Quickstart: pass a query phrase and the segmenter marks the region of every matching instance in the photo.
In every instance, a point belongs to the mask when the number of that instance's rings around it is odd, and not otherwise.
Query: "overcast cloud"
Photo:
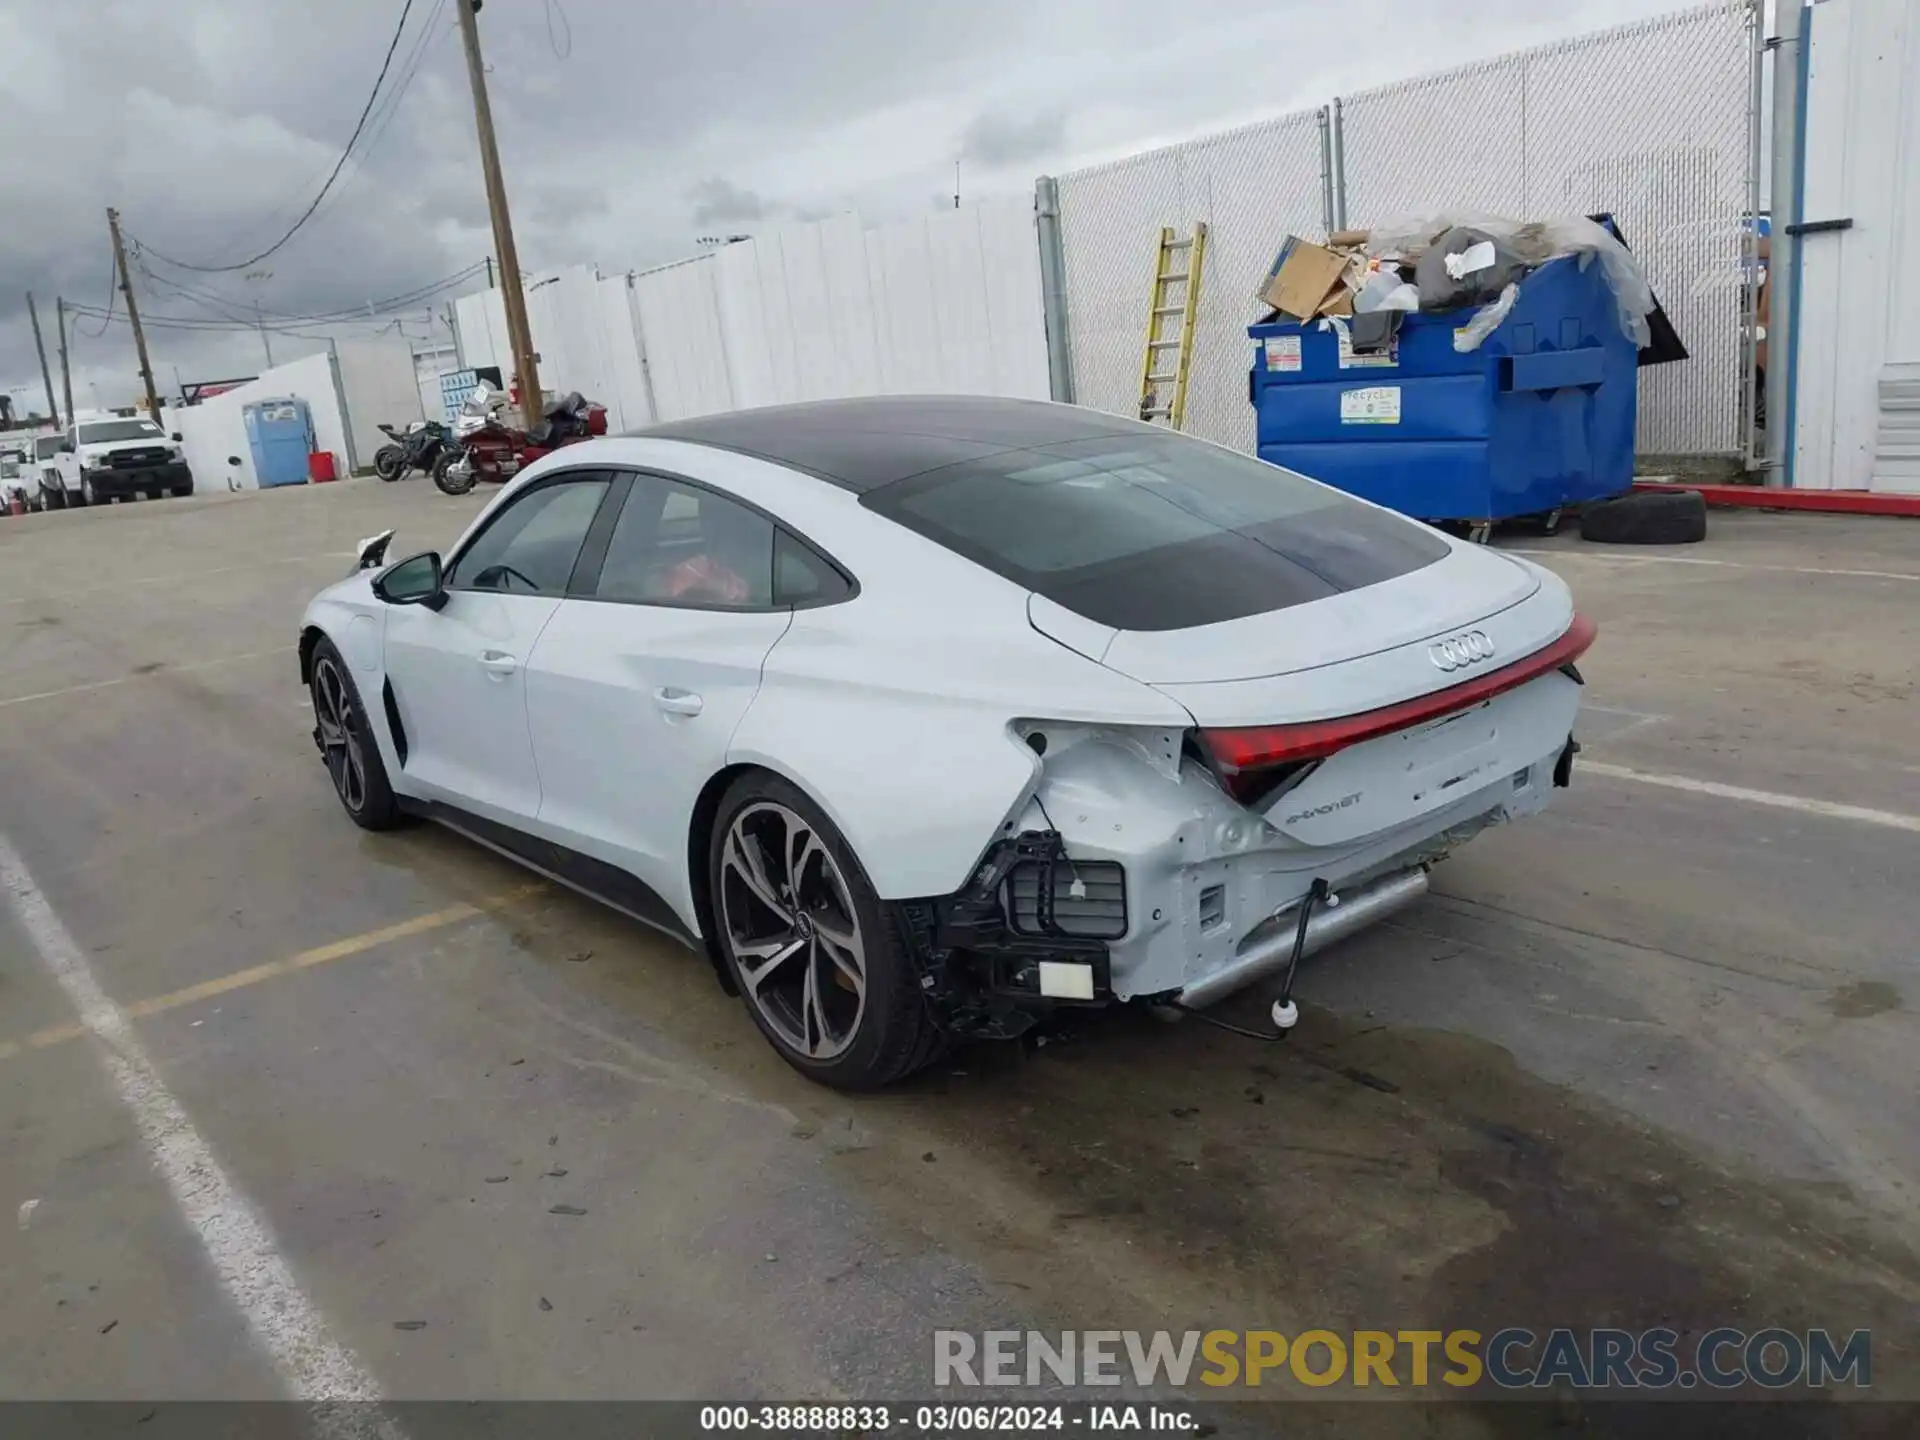
[[[1044,0],[487,0],[479,20],[522,262],[531,271],[590,261],[609,274],[693,253],[697,236],[855,209],[875,222],[918,211],[951,192],[957,162],[963,198],[1030,193],[1033,177],[1321,102],[1330,96],[1673,8],[1669,0],[1345,0]],[[0,0],[0,381],[20,410],[45,408],[23,296],[36,292],[51,345],[54,295],[97,308],[108,297],[107,205],[146,249],[135,278],[143,313],[161,317],[327,313],[432,284],[491,252],[469,97],[449,0],[415,0],[391,78],[412,77],[397,104],[376,108],[363,149],[314,220],[253,279],[178,271],[156,257],[210,265],[241,259],[273,240],[313,197],[352,130],[392,33],[402,0]],[[154,327],[150,342],[160,383],[252,373],[264,363],[258,337]],[[80,319],[71,342],[77,404],[128,404],[138,389],[127,327]],[[403,323],[416,344],[436,332],[424,305]],[[313,350],[317,341],[274,336],[277,359]]]

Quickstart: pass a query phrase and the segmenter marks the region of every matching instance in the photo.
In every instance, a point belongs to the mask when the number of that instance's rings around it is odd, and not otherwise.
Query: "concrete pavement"
[[[1603,626],[1590,661],[1586,773],[1544,818],[1480,838],[1436,873],[1436,894],[1397,921],[1308,963],[1301,1029],[1283,1046],[1127,1015],[1092,1018],[1035,1047],[976,1047],[895,1092],[855,1101],[805,1084],[781,1065],[699,958],[434,829],[365,836],[340,816],[314,752],[291,646],[304,600],[345,568],[358,538],[395,525],[395,553],[450,541],[486,497],[452,501],[419,481],[132,505],[0,522],[0,829],[210,1156],[257,1210],[311,1310],[391,1398],[924,1395],[933,1328],[1641,1325],[1873,1327],[1878,1391],[1915,1394],[1920,1091],[1913,1083],[1920,831],[1898,822],[1920,816],[1920,527],[1878,520],[1716,514],[1707,546],[1635,554],[1531,540]],[[0,1393],[7,1397],[242,1398],[277,1394],[286,1378],[148,1151],[124,1093],[18,914],[0,907],[0,1202]],[[1222,1012],[1256,1022],[1257,995]],[[1384,1434],[1416,1422],[1368,1415]]]

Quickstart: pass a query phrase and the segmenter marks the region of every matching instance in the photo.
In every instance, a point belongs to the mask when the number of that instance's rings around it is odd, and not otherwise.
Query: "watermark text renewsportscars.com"
[[[1717,1328],[1693,1337],[1663,1327],[1645,1330],[1508,1327],[1487,1333],[1474,1330],[1234,1331],[935,1331],[933,1338],[933,1382],[936,1387],[1021,1386],[1252,1387],[1283,1385],[1466,1389],[1486,1382],[1503,1389],[1652,1390],[1869,1387],[1873,1378],[1870,1331]]]

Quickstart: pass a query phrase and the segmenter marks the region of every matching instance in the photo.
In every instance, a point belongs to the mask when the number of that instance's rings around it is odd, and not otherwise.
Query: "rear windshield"
[[[1211,624],[1294,606],[1395,578],[1435,562],[1450,552],[1446,540],[1422,525],[1370,506],[1279,467],[1185,437],[1131,434],[1006,452],[945,467],[872,491],[861,503],[1087,618],[1122,630],[1161,631]]]

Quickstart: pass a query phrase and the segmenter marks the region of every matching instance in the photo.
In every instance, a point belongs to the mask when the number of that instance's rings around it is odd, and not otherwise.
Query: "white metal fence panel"
[[[456,323],[465,364],[469,368],[498,366],[504,380],[513,370],[512,351],[506,326],[503,293],[498,287],[460,297],[455,303]]]
[[[735,407],[712,259],[710,255],[638,274],[633,277],[634,312],[637,316],[657,420],[663,422],[708,414]]]
[[[1745,449],[1747,374],[1743,335],[1746,217],[1753,203],[1756,51],[1749,4],[1733,0],[1659,17],[1342,100],[1347,220],[1359,226],[1411,215],[1473,208],[1524,219],[1603,211],[1613,213],[1690,353],[1690,360],[1641,371],[1637,449],[1644,453],[1732,455]]]
[[[735,405],[750,406],[879,393],[976,393],[1047,398],[1046,344],[1033,216],[1026,201],[988,202],[869,230],[853,215],[778,229],[721,249],[712,258]]]
[[[1210,225],[1184,428],[1190,433],[1249,452],[1253,445],[1252,415],[1246,397],[1250,350],[1245,330],[1263,311],[1254,295],[1280,242],[1289,233],[1320,234],[1323,226],[1321,145],[1317,112],[1307,111],[1058,177],[1067,323],[1076,403],[1118,414],[1137,414],[1142,355],[1160,231],[1166,225],[1186,234],[1197,219]]]
[[[623,275],[596,280],[595,312],[607,386],[600,394],[588,394],[608,407],[609,433],[620,434],[654,424],[655,419],[632,293],[632,277]]]

